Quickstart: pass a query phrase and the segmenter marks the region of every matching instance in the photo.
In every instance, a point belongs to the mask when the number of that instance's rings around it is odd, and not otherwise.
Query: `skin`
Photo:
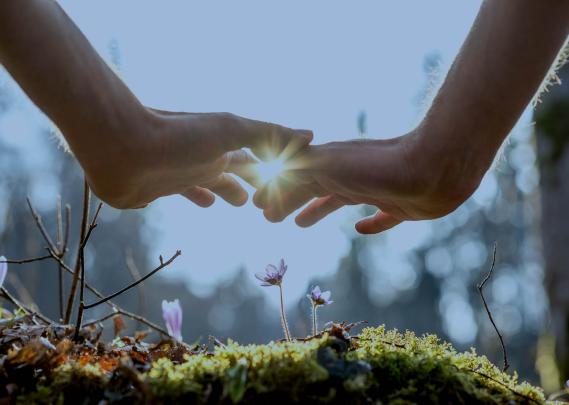
[[[246,164],[256,161],[241,148],[249,147],[260,157],[270,154],[287,157],[313,140],[311,132],[294,130],[269,123],[251,120],[226,113],[197,114],[160,111],[145,107],[99,56],[80,31],[54,0],[1,0],[0,5],[0,61],[32,100],[58,126],[83,169],[90,186],[100,199],[117,208],[135,208],[144,206],[158,197],[180,193],[201,207],[212,205],[215,193],[234,205],[243,205],[247,199],[247,193],[229,173],[235,173],[254,183],[255,179]]]
[[[144,107],[99,57],[79,30],[53,0],[2,0],[0,4],[0,60],[33,101],[58,125],[83,168],[94,192],[104,201],[117,208],[139,208],[164,195],[182,194],[200,206],[210,206],[216,193],[234,205],[242,205],[247,199],[246,191],[227,173],[235,173],[256,186],[261,186],[250,165],[257,161],[241,149],[248,146],[261,158],[278,155],[287,160],[290,172],[260,189],[253,199],[270,221],[280,221],[297,209],[309,203],[295,219],[300,226],[310,226],[346,204],[370,204],[380,208],[375,216],[358,221],[355,228],[362,233],[378,233],[405,221],[441,217],[453,211],[472,194],[490,165],[499,147],[534,94],[568,34],[569,4],[568,0],[486,0],[442,87],[422,123],[408,134],[388,140],[364,140],[308,146],[313,136],[309,131],[298,131],[225,113],[196,114],[159,111]]]
[[[299,208],[310,202],[296,217],[297,224],[303,227],[311,226],[342,206],[354,204],[369,204],[378,207],[377,213],[356,223],[356,231],[365,234],[379,233],[406,221],[438,218],[452,212],[474,192],[491,164],[500,146],[534,95],[569,33],[569,0],[485,0],[475,22],[424,120],[410,133],[389,140],[362,140],[310,146],[288,163],[290,170],[286,175],[258,190],[254,197],[255,204],[263,209],[267,220],[278,222]]]

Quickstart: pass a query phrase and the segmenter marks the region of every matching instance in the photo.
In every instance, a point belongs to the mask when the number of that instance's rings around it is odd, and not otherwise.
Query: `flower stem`
[[[280,295],[280,301],[281,317],[281,321],[284,333],[287,340],[287,341],[291,341],[288,325],[286,318],[284,305],[283,292],[282,287],[283,286],[279,285]]]
[[[312,332],[312,333],[314,337],[317,333],[317,306],[314,304],[312,304],[312,321],[313,319]]]

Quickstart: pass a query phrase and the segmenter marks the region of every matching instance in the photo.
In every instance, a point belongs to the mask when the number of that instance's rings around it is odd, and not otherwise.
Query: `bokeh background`
[[[161,323],[160,300],[178,298],[184,307],[184,338],[186,342],[206,341],[209,335],[245,342],[263,342],[281,338],[277,289],[260,287],[252,275],[284,257],[289,267],[284,284],[287,314],[294,335],[305,336],[309,328],[308,287],[315,284],[332,291],[333,305],[320,310],[320,327],[327,321],[365,321],[423,333],[431,332],[465,350],[471,346],[500,364],[502,351],[475,288],[490,267],[493,243],[498,243],[496,271],[485,290],[496,321],[505,338],[512,366],[522,377],[553,391],[568,377],[569,283],[568,185],[569,93],[566,85],[554,87],[537,108],[529,107],[510,135],[493,166],[474,195],[452,215],[436,221],[406,223],[379,236],[358,236],[353,229],[354,220],[371,212],[367,207],[350,207],[337,212],[310,229],[299,229],[291,218],[279,224],[268,223],[251,203],[239,209],[219,201],[210,209],[197,208],[181,197],[167,197],[140,211],[119,211],[106,206],[86,253],[88,282],[109,293],[133,280],[126,263],[130,260],[143,275],[158,263],[158,254],[168,257],[180,248],[184,255],[157,276],[117,300],[126,307]],[[480,2],[340,1],[233,2],[60,1],[61,5],[144,104],[169,111],[224,111],[314,131],[316,144],[360,137],[385,138],[407,133],[420,121],[475,18]],[[54,230],[58,195],[72,207],[72,231],[79,228],[83,175],[71,156],[60,149],[51,122],[32,104],[4,70],[0,70],[0,253],[14,259],[44,255],[43,244],[24,202],[28,194],[49,228]],[[47,314],[58,317],[57,270],[54,263],[44,262],[11,268],[6,285],[26,303],[38,305]],[[94,319],[105,314],[106,308],[98,307],[86,316]],[[131,330],[142,326],[129,323]]]

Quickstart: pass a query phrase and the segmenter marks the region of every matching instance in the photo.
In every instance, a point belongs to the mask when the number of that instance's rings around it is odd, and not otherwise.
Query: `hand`
[[[254,173],[248,169],[256,160],[241,148],[248,147],[259,157],[270,155],[290,156],[310,142],[313,136],[310,131],[298,131],[272,124],[248,119],[225,113],[194,114],[190,113],[176,113],[146,109],[138,119],[128,120],[110,145],[99,144],[96,150],[83,150],[81,143],[74,145],[73,150],[85,170],[88,181],[95,194],[110,205],[119,208],[139,208],[162,196],[180,194],[202,207],[210,206],[214,202],[216,194],[235,206],[243,205],[248,198],[247,193],[229,172],[236,174],[256,185]],[[85,134],[86,139],[92,134]]]
[[[316,197],[296,218],[296,223],[303,227],[311,226],[344,205],[367,204],[377,206],[380,210],[371,217],[360,220],[356,225],[356,231],[365,234],[378,233],[391,228],[406,220],[417,220],[437,218],[452,212],[475,190],[485,170],[475,171],[449,159],[445,161],[428,156],[430,148],[421,146],[418,130],[402,137],[386,140],[360,140],[332,143],[308,147],[287,164],[290,170],[279,179],[260,189],[254,196],[254,203],[263,210],[267,219],[274,222],[280,221],[311,200]]]

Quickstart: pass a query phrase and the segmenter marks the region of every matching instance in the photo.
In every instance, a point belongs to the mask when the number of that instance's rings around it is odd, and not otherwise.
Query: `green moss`
[[[185,357],[184,362],[176,364],[167,359],[158,359],[145,373],[132,372],[132,367],[120,367],[110,376],[93,367],[81,368],[72,363],[59,367],[50,378],[39,380],[36,392],[20,398],[24,402],[49,403],[96,403],[103,399],[114,400],[128,398],[129,402],[226,404],[237,403],[257,404],[312,403],[354,404],[375,403],[396,404],[426,403],[542,403],[544,399],[541,390],[526,383],[519,383],[516,376],[503,373],[483,356],[479,356],[473,351],[458,354],[449,343],[442,343],[434,336],[416,337],[411,331],[404,334],[379,328],[366,328],[360,336],[349,341],[327,336],[305,342],[277,343],[242,346],[232,341],[225,347],[216,349],[214,353],[202,353]]]

